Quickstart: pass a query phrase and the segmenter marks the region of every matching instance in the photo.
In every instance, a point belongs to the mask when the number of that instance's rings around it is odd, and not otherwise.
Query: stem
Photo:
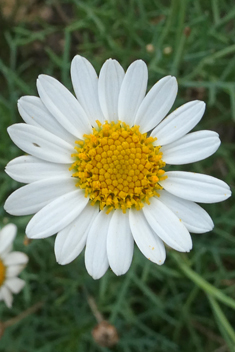
[[[7,328],[14,325],[22,320],[28,316],[34,313],[41,308],[44,304],[44,302],[39,302],[37,303],[31,307],[27,309],[21,313],[19,315],[4,322],[2,324],[4,328]]]
[[[208,294],[217,299],[221,302],[235,310],[235,300],[231,298],[226,295],[219,289],[215,287],[204,279],[197,273],[191,269],[188,265],[182,262],[182,258],[177,254],[175,253],[171,253],[172,256],[176,261],[178,265],[185,275],[190,279],[199,287],[202,289]]]
[[[104,321],[104,317],[103,316],[99,311],[97,307],[96,303],[93,297],[91,296],[86,292],[85,291],[87,301],[93,314],[95,317],[98,323],[100,323]]]

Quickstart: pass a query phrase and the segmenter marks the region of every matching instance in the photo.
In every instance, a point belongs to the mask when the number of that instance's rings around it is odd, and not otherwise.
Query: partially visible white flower
[[[189,252],[192,247],[192,240],[189,232],[200,233],[211,231],[214,225],[212,220],[205,210],[195,203],[211,203],[223,201],[231,196],[229,185],[219,179],[206,175],[182,171],[163,171],[166,164],[181,165],[195,162],[207,158],[218,149],[220,142],[218,134],[212,131],[200,131],[189,133],[201,119],[205,110],[205,103],[197,100],[186,103],[168,115],[176,97],[178,87],[175,77],[167,76],[161,79],[146,93],[148,77],[147,65],[140,59],[131,64],[126,72],[116,60],[107,60],[102,67],[98,77],[91,63],[81,56],[75,56],[71,66],[71,76],[76,98],[58,81],[50,76],[40,75],[37,82],[39,97],[27,96],[21,98],[18,103],[19,111],[25,123],[16,124],[8,128],[9,135],[16,145],[28,154],[12,160],[6,167],[6,172],[15,180],[27,184],[14,192],[5,202],[5,211],[17,216],[34,214],[26,229],[27,237],[35,239],[44,238],[57,234],[55,245],[56,260],[63,265],[69,263],[77,257],[85,247],[85,263],[88,273],[95,279],[100,278],[110,266],[116,275],[121,275],[127,272],[131,264],[135,242],[143,254],[150,260],[160,265],[164,263],[166,256],[165,244],[180,252]]]
[[[13,300],[12,293],[17,294],[21,291],[25,284],[25,281],[17,277],[19,273],[23,270],[28,261],[27,255],[21,252],[16,251],[12,251],[12,244],[16,235],[17,227],[13,224],[7,224],[0,232],[0,301],[3,300],[9,309],[11,308]]]

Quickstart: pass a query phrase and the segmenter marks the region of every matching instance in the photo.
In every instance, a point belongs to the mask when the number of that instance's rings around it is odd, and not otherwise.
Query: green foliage
[[[134,59],[142,58],[149,66],[149,87],[162,77],[169,74],[176,75],[179,83],[179,94],[174,108],[190,100],[199,99],[206,101],[207,109],[204,118],[196,129],[211,129],[220,133],[222,144],[218,152],[207,160],[181,168],[220,177],[234,188],[235,172],[234,160],[235,142],[235,6],[233,1],[175,0],[171,1],[145,0],[116,1],[84,0],[49,0],[45,2],[19,2],[9,18],[5,18],[2,11],[0,38],[0,88],[0,126],[1,130],[0,149],[0,201],[2,206],[7,196],[20,185],[5,174],[3,170],[6,163],[22,153],[9,139],[6,128],[13,123],[22,122],[15,105],[20,95],[37,95],[35,82],[39,73],[51,74],[71,89],[69,71],[71,58],[78,53],[88,58],[98,71],[107,57],[115,58],[126,68]],[[166,263],[161,268],[147,261],[136,248],[131,269],[125,276],[117,277],[109,270],[100,281],[95,281],[86,273],[83,255],[67,266],[59,266],[55,260],[53,248],[54,238],[34,241],[27,246],[23,245],[24,233],[29,217],[11,217],[0,207],[1,225],[11,221],[19,227],[15,248],[26,252],[31,260],[21,277],[28,282],[22,293],[16,296],[11,311],[0,302],[0,320],[5,321],[18,315],[38,302],[42,302],[43,307],[6,330],[0,342],[0,352],[43,352],[110,351],[110,348],[102,348],[92,339],[91,331],[97,323],[87,301],[88,294],[93,297],[99,310],[118,330],[120,337],[119,343],[112,350],[127,352],[147,351],[151,352],[226,351],[235,351],[235,334],[233,328],[235,324],[235,240],[234,236],[235,218],[235,206],[231,199],[225,202],[206,206],[216,225],[212,233],[193,236],[194,248],[190,254],[181,254],[168,250]],[[17,16],[23,6],[27,6],[23,16]]]

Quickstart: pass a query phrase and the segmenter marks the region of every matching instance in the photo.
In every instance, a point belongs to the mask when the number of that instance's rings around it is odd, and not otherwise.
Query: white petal
[[[4,206],[5,210],[9,213],[13,215],[27,215],[36,213],[38,211],[52,201],[57,198],[76,189],[75,185],[76,181],[72,178],[64,177],[57,177],[49,179],[41,180],[27,185],[22,187],[11,194],[7,199]]]
[[[130,225],[133,236],[136,243],[143,255],[151,261],[161,266],[164,262],[166,257],[166,253],[164,245],[162,241],[153,230],[149,225],[142,211],[137,211],[134,209],[130,209]]]
[[[120,120],[126,123],[131,126],[134,124],[136,114],[141,103],[145,95],[147,86],[148,74],[147,67],[145,63],[141,60],[137,60],[130,65],[124,77],[121,87],[119,96],[118,109],[118,115]]]
[[[7,278],[11,278],[15,277],[24,269],[25,265],[26,264],[18,264],[16,265],[12,265],[7,267],[6,272],[6,276]]]
[[[21,116],[26,123],[34,126],[41,127],[46,130],[66,141],[72,145],[74,145],[76,138],[60,125],[54,117],[46,108],[42,102],[40,98],[33,96],[24,96],[18,100],[18,109]]]
[[[149,224],[152,228],[163,241],[169,246],[178,251],[183,252],[189,252],[192,248],[192,242],[191,237],[187,229],[176,215],[164,204],[158,199],[152,196],[150,205],[144,205],[143,210],[144,214]]]
[[[24,253],[23,252],[13,251],[5,256],[3,261],[5,266],[8,266],[22,264],[27,264],[28,260],[28,256]]]
[[[220,145],[220,141],[219,136],[216,132],[210,131],[200,131],[188,134],[180,139],[161,148],[161,152],[163,153],[163,159],[167,164],[180,165],[195,162],[206,158],[213,154],[217,150]]]
[[[122,210],[115,210],[110,221],[108,232],[107,243],[107,251],[109,264],[111,268],[116,275],[123,275],[128,271],[132,261],[134,245],[133,237],[131,233],[129,222],[129,211],[126,212],[126,214],[123,214]]]
[[[12,307],[13,297],[11,292],[6,286],[2,286],[1,288],[0,286],[0,293],[7,307],[10,308]]]
[[[98,89],[99,99],[102,111],[106,120],[110,121],[118,122],[118,102],[119,94],[122,82],[125,74],[123,69],[119,63],[115,60],[109,59],[104,64],[101,69],[98,82]]]
[[[74,153],[74,148],[69,144],[58,137],[54,135],[47,131],[35,126],[24,124],[14,124],[7,129],[10,136],[14,143],[21,149],[25,152],[30,154],[41,159],[52,162],[57,163],[71,164],[72,162],[71,154]]]
[[[196,126],[201,119],[204,113],[205,109],[205,103],[201,101],[193,101],[185,104],[180,107],[174,111],[169,115],[152,131],[151,136],[153,137],[157,137],[157,140],[153,143],[156,145],[165,145],[173,142],[177,140],[189,132],[192,128]]]
[[[82,139],[84,134],[88,134],[92,132],[92,130],[87,116],[85,112],[75,97],[70,93],[68,89],[64,87],[61,83],[52,77],[45,75],[40,75],[37,81],[37,86],[38,92],[43,103],[50,112],[63,127],[69,132],[73,135],[81,139]]]
[[[140,132],[145,133],[153,128],[164,118],[171,108],[175,100],[177,93],[178,87],[176,78],[171,76],[166,76],[157,82],[151,89],[143,100],[137,112],[134,124],[136,125],[140,125]]]
[[[8,278],[5,283],[5,284],[9,290],[15,294],[17,294],[22,290],[25,285],[25,281],[17,277],[13,277],[15,278]]]
[[[70,172],[67,164],[62,164],[47,162],[34,157],[33,156],[25,155],[26,156],[21,156],[14,159],[8,163],[5,170],[8,175],[15,180],[19,182],[25,183],[29,183],[37,181],[44,179],[53,178],[58,176],[62,177],[67,176],[68,178],[71,177],[71,170]]]
[[[33,239],[44,238],[48,237],[60,231],[72,222],[81,212],[87,204],[89,199],[84,197],[84,192],[81,189],[68,193],[56,199],[43,208],[35,215],[33,217],[28,224],[26,229],[26,233],[28,237]]]
[[[71,77],[73,85],[74,90],[78,100],[82,106],[86,113],[92,126],[96,126],[96,120],[99,120],[101,123],[104,122],[104,117],[101,110],[98,97],[98,78],[95,70],[89,61],[83,57],[76,55],[72,61],[71,66]]]
[[[57,262],[62,265],[68,264],[72,261],[80,254],[84,247],[86,242],[88,232],[92,224],[94,219],[99,213],[99,208],[96,206],[92,206],[88,204],[75,220],[61,231],[57,234],[55,242],[55,253]]]
[[[160,197],[161,202],[163,203],[171,209],[179,219],[181,219],[184,224],[189,231],[195,233],[202,233],[210,231],[213,229],[214,225],[212,220],[206,211],[197,204],[193,202],[177,197],[167,192],[167,191],[162,190],[159,191]]]
[[[1,229],[0,234],[0,253],[1,255],[6,252],[6,251],[11,245],[15,238],[17,232],[17,228],[16,225],[12,224],[8,224]]]
[[[109,225],[111,217],[111,214],[106,214],[106,209],[103,209],[98,215],[93,222],[88,234],[85,252],[85,265],[88,272],[94,279],[99,279],[104,275],[107,270],[109,265],[108,261],[107,252],[107,238]]]
[[[13,246],[12,242],[8,247],[7,246],[3,252],[2,250],[0,254],[2,259],[4,259],[6,255],[12,251]]]
[[[206,175],[189,172],[177,171],[171,171],[164,174],[168,177],[164,180],[159,182],[164,189],[173,194],[181,198],[192,201],[204,203],[214,203],[222,201],[230,197],[231,193],[229,186],[224,182],[214,177]]]

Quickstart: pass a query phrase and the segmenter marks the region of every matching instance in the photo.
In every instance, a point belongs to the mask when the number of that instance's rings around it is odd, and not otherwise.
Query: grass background
[[[20,186],[3,172],[6,163],[22,153],[11,141],[5,129],[13,123],[22,122],[16,107],[16,100],[23,95],[37,95],[35,83],[38,74],[45,73],[57,78],[71,90],[71,84],[69,72],[71,59],[78,53],[89,59],[98,71],[106,58],[116,58],[126,69],[133,60],[140,58],[147,63],[149,70],[149,87],[164,75],[172,74],[178,78],[179,92],[174,108],[190,100],[201,99],[207,103],[206,114],[196,129],[212,129],[220,134],[222,144],[218,152],[207,160],[180,169],[210,174],[224,180],[233,187],[235,178],[235,23],[235,3],[231,0],[172,0],[118,0],[83,0],[46,1],[34,0],[0,0],[1,13],[0,24],[0,178],[0,225],[13,222],[19,227],[14,249],[25,251],[31,260],[21,276],[27,283],[22,293],[15,297],[13,308],[9,310],[0,302],[0,320],[10,323],[0,341],[0,352],[72,352],[121,351],[178,352],[199,351],[218,352],[235,351],[235,239],[234,235],[235,219],[235,206],[232,198],[222,203],[205,206],[215,222],[214,232],[193,236],[194,248],[190,254],[181,254],[168,250],[165,264],[159,267],[145,259],[136,248],[131,268],[125,276],[117,277],[109,270],[100,281],[95,281],[86,273],[83,255],[67,266],[59,266],[55,260],[53,248],[54,238],[24,243],[24,233],[29,217],[12,217],[5,213],[2,207],[7,196]],[[89,304],[89,296],[92,296],[100,312],[119,331],[119,343],[112,348],[99,346],[92,338],[91,331],[97,323]],[[21,314],[31,306],[37,311],[21,320]],[[17,321],[8,320],[18,316]]]

